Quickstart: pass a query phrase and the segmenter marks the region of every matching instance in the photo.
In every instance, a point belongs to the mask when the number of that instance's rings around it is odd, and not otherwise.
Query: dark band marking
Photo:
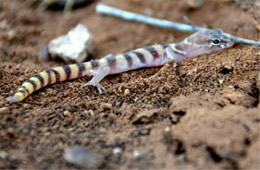
[[[48,81],[47,85],[51,84],[51,80],[52,82],[51,77],[51,71],[49,70],[44,71],[46,72],[48,77]]]
[[[78,77],[81,77],[83,72],[85,71],[85,65],[82,63],[78,63],[77,66],[79,71],[78,72]]]
[[[154,59],[156,59],[160,57],[158,53],[154,47],[150,46],[146,47],[143,48],[145,49],[149,52],[150,52]]]
[[[33,80],[29,79],[30,80],[26,80],[25,82],[30,83],[33,87],[33,91],[36,90],[37,86],[37,85]]]
[[[22,93],[25,97],[26,93],[29,94],[29,90],[24,86],[22,86],[21,85],[20,90],[19,90],[15,93]]]
[[[136,51],[132,51],[139,59],[144,65],[146,62],[144,55],[141,53]]]
[[[129,54],[125,53],[123,55],[125,58],[127,62],[129,68],[131,68],[133,64],[133,62],[132,58]]]
[[[52,71],[55,75],[55,77],[56,81],[53,83],[61,81],[60,80],[60,74],[58,73],[59,72],[53,69],[47,69],[46,71],[48,74],[48,84],[51,84],[51,75]]]
[[[20,89],[22,90],[19,90],[15,93],[21,93],[25,94],[26,92],[27,91]]]
[[[30,93],[26,94],[26,91],[22,90],[19,90],[15,93],[22,93],[23,97],[25,97]]]
[[[66,66],[62,66],[63,69],[66,75],[66,80],[70,79],[71,73],[71,69],[69,65],[64,65]]]
[[[30,92],[29,91],[26,87],[22,85],[20,88],[23,88],[25,90],[20,90],[17,92],[22,91],[24,91],[29,94]],[[23,93],[24,92],[22,92],[22,93]]]
[[[115,56],[108,56],[110,57],[106,57],[106,59],[110,67],[110,68],[114,68],[116,65],[116,60]]]
[[[91,60],[90,62],[92,66],[92,68],[97,68],[99,65],[99,61],[97,60]]]
[[[164,45],[160,45],[165,49],[170,46],[168,45],[170,44],[162,44]]]
[[[44,80],[42,76],[38,74],[33,76],[33,77],[37,78],[40,82],[42,88],[44,85]]]

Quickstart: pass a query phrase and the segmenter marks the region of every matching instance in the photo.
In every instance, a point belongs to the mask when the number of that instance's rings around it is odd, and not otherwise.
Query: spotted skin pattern
[[[102,93],[105,89],[99,82],[106,76],[110,74],[115,74],[125,72],[127,71],[145,67],[154,67],[166,64],[168,61],[173,60],[177,62],[186,58],[198,56],[198,55],[210,53],[214,51],[218,51],[232,46],[234,42],[223,35],[222,31],[218,29],[215,30],[210,30],[200,31],[191,35],[179,43],[173,44],[155,45],[137,49],[123,54],[115,55],[110,54],[98,60],[92,60],[88,62],[68,65],[48,69],[32,77],[24,82],[13,96],[8,97],[6,100],[12,103],[21,101],[31,94],[35,91],[48,85],[68,80],[75,79],[85,76],[92,76],[92,79],[87,83],[80,86],[83,87],[91,85],[96,86],[99,93]]]

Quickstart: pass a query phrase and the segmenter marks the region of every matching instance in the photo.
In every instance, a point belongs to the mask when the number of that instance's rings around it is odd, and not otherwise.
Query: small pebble
[[[134,160],[135,159],[140,159],[146,155],[147,153],[148,152],[137,150],[136,149],[133,153]]]
[[[125,89],[124,94],[124,96],[128,96],[130,94],[130,90],[129,89]]]
[[[167,126],[165,129],[165,132],[169,132],[170,131],[170,127]]]
[[[9,29],[10,28],[10,24],[8,24],[7,20],[4,20],[0,21],[0,29],[5,30],[5,29]]]
[[[112,152],[114,153],[112,154],[118,154],[122,152],[122,149],[118,147],[116,148],[114,148]]]
[[[67,110],[65,110],[63,114],[66,116],[70,115],[71,113]]]
[[[83,147],[71,147],[73,148],[66,149],[64,153],[64,159],[68,162],[75,165],[79,166],[83,168],[94,169],[100,168],[104,162],[104,157],[100,154],[94,153],[90,151]]]
[[[224,80],[222,78],[220,81],[219,79],[219,84],[223,84]]]
[[[140,151],[136,150],[133,152],[133,156],[136,158],[140,156],[141,155]]]
[[[24,104],[23,105],[24,108],[29,108],[30,106],[30,105],[26,103]]]
[[[5,151],[0,151],[0,161],[2,159],[6,159],[8,155]]]
[[[231,85],[227,87],[231,88],[229,89],[234,89],[234,86]]]
[[[7,35],[9,40],[11,40],[15,38],[17,34],[16,30],[12,30],[8,31]]]
[[[1,108],[0,109],[0,113],[5,113],[9,111],[9,108],[7,107],[3,107]]]
[[[112,109],[112,104],[110,103],[104,103],[101,107],[105,109]]]

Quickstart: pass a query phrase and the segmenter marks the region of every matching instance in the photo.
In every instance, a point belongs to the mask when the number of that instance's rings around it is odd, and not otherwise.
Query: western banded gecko
[[[82,85],[81,87],[90,86],[88,85],[96,86],[100,94],[106,89],[99,83],[106,75],[121,73],[127,71],[145,67],[151,67],[160,66],[166,64],[168,61],[173,60],[177,62],[183,59],[221,50],[232,46],[234,42],[225,36],[219,28],[214,30],[205,30],[197,32],[188,37],[181,42],[174,44],[155,45],[137,49],[123,54],[115,55],[110,54],[98,60],[92,60],[88,62],[68,65],[48,69],[32,77],[24,82],[14,95],[5,99],[9,102],[18,102],[23,100],[30,94],[39,89],[48,85],[63,81],[79,78],[85,76],[93,76],[91,80],[87,83]]]

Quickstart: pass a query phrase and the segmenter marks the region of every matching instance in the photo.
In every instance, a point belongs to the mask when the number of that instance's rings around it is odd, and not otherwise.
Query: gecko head
[[[222,30],[218,29],[214,29],[216,30],[210,30],[207,32],[208,36],[208,38],[206,38],[206,40],[208,44],[209,48],[213,48],[214,50],[218,50],[219,48],[219,50],[230,47],[234,44],[234,41],[229,38],[226,36],[225,35]]]
[[[234,41],[229,38],[226,36],[225,35],[222,30],[218,29],[213,29],[215,30],[205,30],[199,31],[186,38],[183,43],[187,46],[189,46],[189,51],[194,53],[193,54],[193,55],[197,55],[209,53],[216,51],[217,51],[230,47],[234,44]]]

